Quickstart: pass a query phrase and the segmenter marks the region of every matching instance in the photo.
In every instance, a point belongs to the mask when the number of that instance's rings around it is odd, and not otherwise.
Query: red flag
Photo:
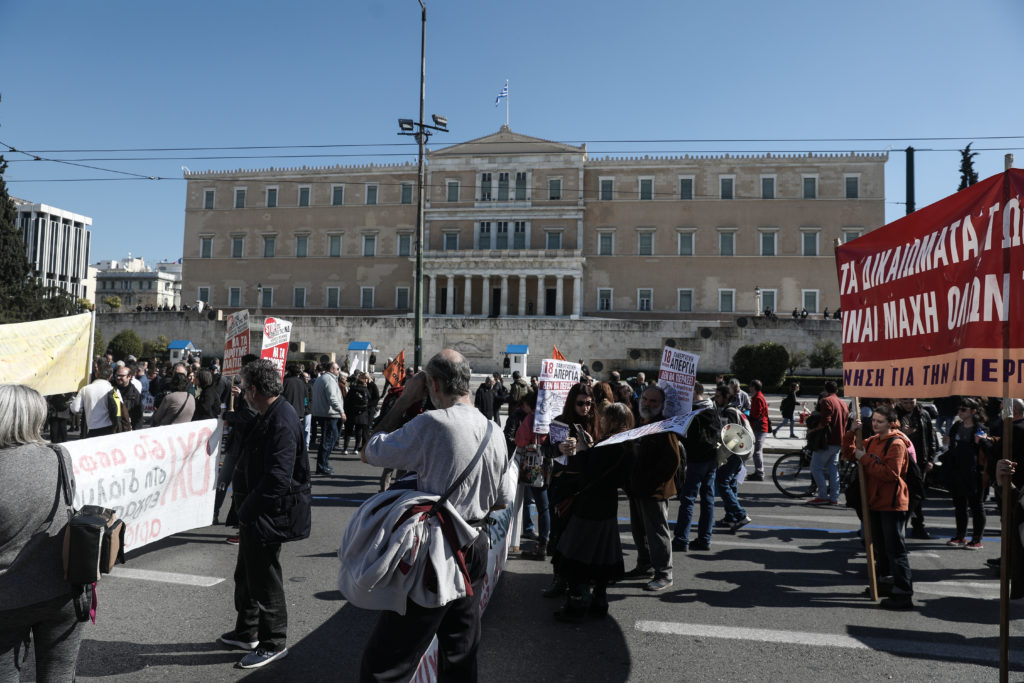
[[[563,361],[567,360],[563,355],[557,348],[557,346],[553,345],[553,352],[552,358],[555,360],[559,360]]]
[[[404,377],[405,369],[404,349],[384,368],[383,375],[386,381],[392,386],[398,386],[402,377]]]

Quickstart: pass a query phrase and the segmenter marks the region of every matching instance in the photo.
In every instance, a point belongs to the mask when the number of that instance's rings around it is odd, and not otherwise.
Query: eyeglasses
[[[580,407],[584,406],[588,406],[588,407],[593,405],[593,401],[588,400],[586,401],[578,401],[576,402],[576,406]]]
[[[118,378],[126,378],[131,376],[127,374],[116,374],[118,375],[114,375]]]

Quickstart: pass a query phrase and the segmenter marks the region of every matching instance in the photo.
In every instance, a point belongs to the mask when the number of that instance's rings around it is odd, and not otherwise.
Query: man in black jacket
[[[138,390],[131,384],[132,372],[128,366],[117,366],[113,374],[113,390],[118,392],[119,402],[122,406],[123,414],[130,418],[130,430],[137,430],[142,428],[143,413],[142,398]],[[111,412],[112,418],[115,413]]]
[[[909,437],[916,453],[918,466],[925,477],[933,470],[936,446],[935,429],[931,417],[914,398],[901,398],[895,410],[900,420],[900,430]],[[910,502],[910,519],[913,529],[912,534],[914,538],[926,540],[933,537],[925,528],[921,498],[912,498]]]
[[[235,629],[222,635],[218,640],[223,644],[251,651],[238,662],[239,668],[257,668],[286,656],[287,613],[280,561],[280,544],[277,533],[300,538],[310,530],[278,528],[281,508],[294,486],[309,482],[309,469],[304,440],[298,416],[287,400],[281,400],[282,384],[278,370],[270,359],[261,359],[244,366],[241,371],[243,397],[259,414],[246,436],[233,481],[237,498],[241,503],[237,510],[240,524],[238,557],[236,565],[234,602],[237,613]]]
[[[288,365],[286,375],[284,379],[282,395],[292,406],[303,425],[304,439],[308,449],[309,437],[308,428],[308,422],[304,417],[309,414],[309,408],[307,404],[307,383],[304,379],[300,364],[293,363]]]
[[[703,410],[693,418],[683,439],[687,460],[686,474],[683,487],[679,492],[680,506],[672,544],[674,551],[710,550],[714,518],[715,479],[717,471],[717,454],[722,426],[719,416],[710,399],[705,399],[703,385],[695,381],[693,390],[692,403],[693,410]],[[700,516],[697,539],[691,542],[689,537],[692,521],[694,503],[700,495]]]

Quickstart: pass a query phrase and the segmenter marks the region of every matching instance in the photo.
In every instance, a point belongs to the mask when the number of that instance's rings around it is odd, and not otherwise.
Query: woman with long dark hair
[[[578,473],[578,469],[575,465],[576,454],[589,448],[595,442],[595,401],[593,389],[584,383],[577,383],[570,390],[562,411],[556,420],[569,426],[569,433],[566,441],[552,445],[549,438],[542,443],[542,453],[552,459],[552,474],[548,497],[548,510],[555,510],[566,494],[567,487],[571,486],[571,481]],[[556,571],[552,582],[542,594],[546,597],[556,597],[564,594],[568,587],[567,583]],[[552,514],[548,548],[554,548],[565,525],[565,519]]]
[[[986,522],[986,516],[982,500],[985,488],[982,481],[987,455],[992,443],[985,425],[986,417],[984,410],[977,399],[966,397],[961,400],[958,412],[959,420],[949,428],[949,449],[943,458],[946,481],[953,499],[956,524],[956,534],[946,545],[974,550],[982,549],[982,539]],[[966,541],[968,506],[973,520],[973,533],[970,541]]]

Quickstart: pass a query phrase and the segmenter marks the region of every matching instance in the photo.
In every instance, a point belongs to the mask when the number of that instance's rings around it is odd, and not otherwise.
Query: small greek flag
[[[496,98],[495,102],[495,106],[498,106],[502,98],[508,98],[508,80],[506,83]]]

